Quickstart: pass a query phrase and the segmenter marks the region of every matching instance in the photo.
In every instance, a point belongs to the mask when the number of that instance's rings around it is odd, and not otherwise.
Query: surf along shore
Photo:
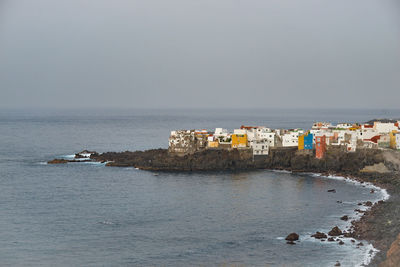
[[[342,238],[353,238],[370,242],[379,251],[371,261],[369,266],[398,266],[400,259],[400,152],[391,150],[369,149],[359,149],[353,153],[348,153],[341,148],[329,149],[323,159],[316,159],[311,151],[300,151],[290,148],[277,148],[272,150],[267,157],[253,157],[251,151],[243,149],[222,150],[216,149],[206,150],[183,156],[179,156],[169,153],[167,149],[158,149],[130,152],[113,152],[99,153],[87,151],[79,152],[73,160],[57,159],[47,162],[51,164],[88,161],[103,162],[106,166],[117,167],[133,167],[144,170],[153,171],[170,171],[174,172],[183,171],[242,171],[260,169],[283,170],[294,172],[317,173],[326,176],[332,175],[345,177],[362,183],[369,183],[387,190],[391,197],[384,201],[380,201],[374,204],[366,202],[362,204],[370,208],[365,211],[360,210],[359,213],[363,214],[360,220],[351,222],[353,227],[344,234],[338,236]],[[375,190],[371,190],[372,195]]]

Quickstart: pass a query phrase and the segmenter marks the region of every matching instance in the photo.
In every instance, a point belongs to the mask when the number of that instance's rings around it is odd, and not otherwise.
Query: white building
[[[349,143],[346,144],[347,151],[350,152],[355,152],[357,147],[357,135],[355,134],[351,134],[351,139],[350,137]]]
[[[268,155],[269,151],[269,145],[267,140],[265,139],[263,140],[254,140],[250,142],[250,147],[251,147],[253,151],[253,155]]]
[[[400,133],[398,133],[395,135],[396,139],[396,149],[399,149],[400,151]]]
[[[219,137],[227,137],[229,134],[227,129],[220,128],[216,128],[215,131],[214,136],[218,138]]]
[[[373,127],[378,133],[382,134],[386,134],[392,132],[394,130],[398,130],[398,127],[393,123],[392,123],[374,122],[374,126]]]
[[[348,129],[352,127],[352,124],[348,123],[338,123],[336,126],[336,128],[344,129]]]
[[[282,135],[282,146],[285,147],[297,147],[298,145],[298,139],[300,135],[304,133],[304,131],[299,129],[295,129],[297,130],[289,131]]]
[[[364,124],[361,129],[357,129],[356,131],[357,135],[357,139],[364,140],[368,140],[375,136],[379,135],[377,131],[373,128],[366,127]]]

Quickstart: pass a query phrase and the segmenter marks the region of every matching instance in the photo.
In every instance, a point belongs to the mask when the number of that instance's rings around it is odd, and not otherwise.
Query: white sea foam
[[[38,162],[39,165],[47,165],[49,163],[45,162]]]
[[[113,225],[114,223],[110,221],[106,221],[107,220],[98,223],[101,223],[99,224],[109,225]]]
[[[364,256],[361,262],[360,263],[355,265],[356,266],[367,266],[371,261],[374,257],[379,251],[378,249],[374,248],[372,244],[367,244],[369,245],[365,246]]]
[[[75,158],[75,154],[71,154],[73,155],[64,155],[60,156],[61,158],[68,159],[74,159]]]

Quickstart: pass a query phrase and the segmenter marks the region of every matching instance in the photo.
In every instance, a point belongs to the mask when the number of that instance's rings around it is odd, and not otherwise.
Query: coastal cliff
[[[135,167],[140,169],[158,171],[224,171],[228,170],[233,171],[256,169],[282,169],[297,172],[337,172],[349,174],[356,174],[365,167],[384,162],[384,156],[382,150],[365,149],[361,149],[354,153],[348,153],[344,150],[339,148],[333,148],[328,151],[323,159],[316,159],[311,151],[299,151],[295,148],[271,149],[269,156],[253,156],[251,149],[242,149],[224,150],[212,149],[200,151],[192,154],[181,156],[170,153],[165,149],[158,149],[143,151],[127,152],[108,152],[100,154],[95,153],[91,155],[91,160],[107,162],[107,166],[122,167]]]

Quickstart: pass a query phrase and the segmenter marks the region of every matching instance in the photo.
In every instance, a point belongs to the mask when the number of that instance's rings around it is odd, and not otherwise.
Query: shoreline
[[[354,186],[358,186],[365,187],[369,189],[374,189],[376,193],[378,191],[383,195],[377,200],[369,200],[374,204],[370,207],[363,205],[362,211],[366,211],[361,214],[355,211],[353,211],[352,217],[356,217],[353,220],[349,221],[345,227],[346,231],[352,231],[356,236],[361,234],[354,228],[354,224],[361,221],[367,211],[369,211],[376,205],[380,205],[382,201],[387,201],[391,196],[386,189],[369,182],[364,182],[359,180],[354,177],[346,177],[342,175],[334,174],[312,173],[304,173],[309,174],[315,177],[322,177],[322,178],[338,180],[348,183],[352,183]],[[360,242],[363,241],[367,241],[371,247],[371,248],[366,249],[364,257],[360,263],[356,266],[370,266],[370,265],[375,257],[381,250],[373,245],[373,240],[369,240],[365,238],[355,237],[356,240]]]
[[[333,179],[338,179],[349,182],[350,181],[356,185],[374,187],[370,191],[381,191],[383,195],[381,200],[376,201],[364,210],[356,209],[355,211],[359,210],[360,217],[350,222],[351,233],[345,237],[341,234],[340,238],[350,237],[359,240],[366,240],[375,250],[371,256],[368,249],[365,257],[369,261],[368,266],[377,266],[387,259],[386,254],[392,243],[400,232],[400,153],[393,153],[382,150],[362,150],[352,153],[347,153],[340,150],[330,150],[324,159],[316,159],[310,154],[299,153],[292,149],[275,150],[267,157],[254,160],[245,150],[224,151],[210,150],[181,157],[169,153],[164,149],[153,149],[153,150],[129,152],[107,152],[100,154],[93,152],[90,156],[91,162],[100,162],[112,167],[132,167],[142,170],[156,172],[201,172],[265,170],[313,175]],[[386,168],[385,172],[378,168],[381,163]],[[386,157],[388,152],[391,157]],[[372,169],[365,171],[367,167]],[[395,160],[391,159],[395,155]]]

